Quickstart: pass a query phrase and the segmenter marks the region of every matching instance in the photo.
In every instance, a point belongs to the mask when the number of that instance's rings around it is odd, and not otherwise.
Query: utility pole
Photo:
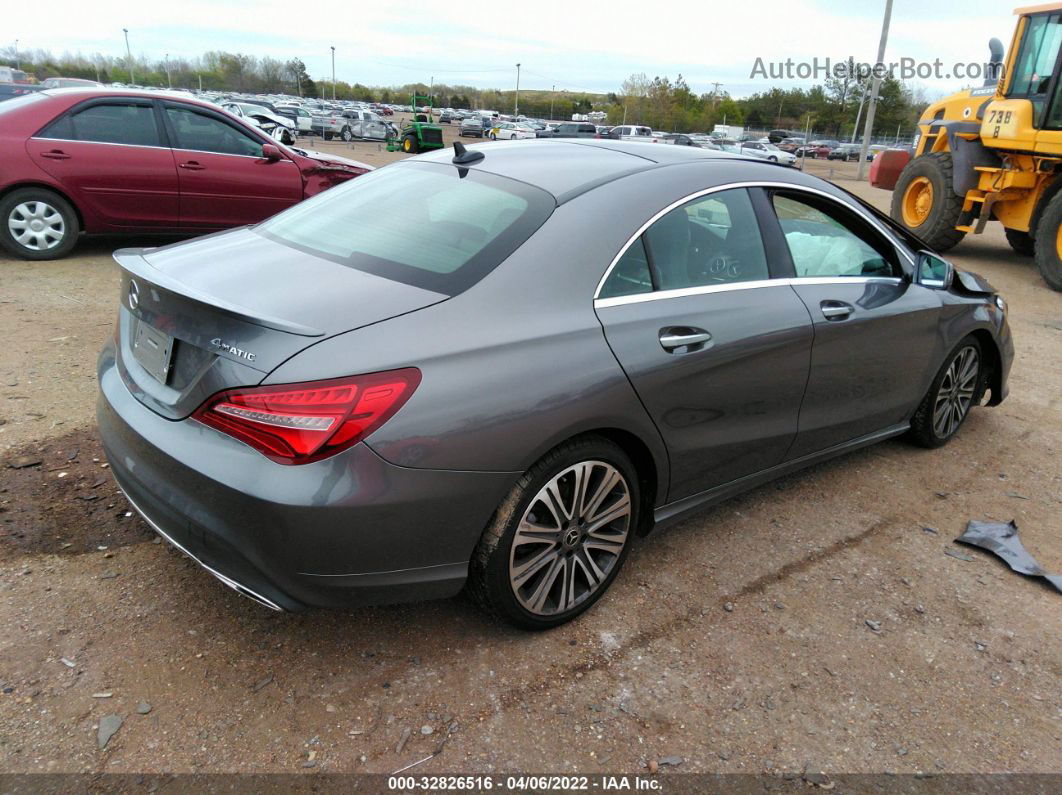
[[[550,121],[554,120],[553,119],[554,103],[555,89],[555,83],[551,89],[551,93],[550,116]]]
[[[429,94],[428,99],[429,97],[429,122],[433,122],[433,105],[434,107],[433,94],[434,78],[433,75],[430,78]]]
[[[722,84],[722,83],[717,81],[712,83],[713,87],[712,98],[712,106],[714,110],[718,99],[718,91]]]
[[[853,126],[852,136],[851,137],[850,142],[854,143],[855,141],[864,105],[869,88],[869,83],[864,89],[862,93],[856,119]]]
[[[519,88],[521,64],[517,62],[516,67],[517,71],[515,95],[514,98],[514,118],[519,115]]]
[[[866,157],[870,143],[881,80],[880,75],[875,75],[872,85],[870,99],[866,119],[856,180],[860,181],[864,178],[866,167]],[[878,51],[876,66],[884,62],[885,52],[888,36],[893,0],[886,0],[885,11]]]
[[[172,84],[169,64],[168,59],[168,53],[166,53],[164,61],[167,78],[167,87],[172,89]]]
[[[331,46],[332,74],[332,83],[333,85],[332,98],[334,102],[336,98],[336,87],[335,64],[335,46]]]
[[[202,76],[200,72],[198,75],[199,90],[201,93],[203,89],[202,84]],[[301,92],[300,95],[301,97]]]
[[[135,85],[135,76],[133,68],[133,61],[130,48],[128,34],[128,29],[123,28],[123,32],[125,36],[125,41],[127,48],[128,65],[130,74],[130,83]]]

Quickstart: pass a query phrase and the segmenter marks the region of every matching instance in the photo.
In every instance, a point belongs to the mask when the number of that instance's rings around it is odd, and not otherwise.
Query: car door
[[[668,208],[625,248],[603,280],[594,304],[608,343],[668,446],[672,475],[667,500],[675,501],[781,463],[798,430],[798,415],[810,364],[812,328],[807,309],[785,279],[772,279],[774,267],[764,245],[753,203],[768,201],[762,191],[733,188],[708,191]]]
[[[178,179],[173,154],[161,136],[154,103],[150,99],[107,97],[81,103],[53,121],[26,143],[27,151],[33,161],[63,185],[82,212],[96,216],[103,226],[118,229],[142,228],[159,230],[178,228],[179,222]]]
[[[303,197],[303,180],[298,166],[284,154],[277,160],[262,158],[262,146],[266,142],[219,114],[197,106],[166,102],[164,115],[170,137],[173,142],[180,189],[180,221],[183,228],[203,229],[220,228],[256,223],[300,201]]]
[[[901,252],[875,225],[838,200],[798,190],[784,190],[771,194],[771,207],[781,229],[794,271],[793,288],[813,318],[815,336],[807,389],[800,414],[799,433],[789,457],[797,458],[880,431],[906,421],[922,396],[925,371],[929,366],[942,307],[937,292],[912,283],[905,271]]]

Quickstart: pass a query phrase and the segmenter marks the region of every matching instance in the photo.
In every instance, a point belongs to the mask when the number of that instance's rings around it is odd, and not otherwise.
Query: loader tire
[[[1035,246],[1035,260],[1042,277],[1053,290],[1062,291],[1062,193],[1058,193],[1051,199],[1040,218],[1036,231]]]
[[[1034,256],[1035,252],[1035,240],[1028,232],[1024,232],[1017,230],[1005,229],[1006,238],[1012,249],[1017,253],[1024,256]]]
[[[953,164],[951,154],[942,152],[919,156],[908,163],[901,173],[893,192],[890,216],[924,241],[937,252],[947,251],[963,239],[966,233],[955,229],[961,217],[964,198],[956,195],[953,186]]]

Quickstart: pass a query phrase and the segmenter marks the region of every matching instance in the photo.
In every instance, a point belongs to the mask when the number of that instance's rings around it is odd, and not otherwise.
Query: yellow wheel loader
[[[980,233],[991,219],[1003,224],[1009,244],[1020,254],[1032,256],[1049,287],[1062,291],[1062,1],[1015,10],[1018,21],[1001,77],[987,79],[985,86],[962,91],[929,106],[919,120],[913,155],[895,181],[890,215],[938,251],[945,251],[959,242],[967,233]],[[992,41],[992,64],[998,67],[1002,60],[1002,47],[996,39]]]

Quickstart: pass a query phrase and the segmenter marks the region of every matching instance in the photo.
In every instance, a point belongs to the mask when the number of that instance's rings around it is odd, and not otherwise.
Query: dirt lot
[[[1029,261],[1013,254],[997,229],[954,250],[954,262],[987,275],[1009,299],[1017,349],[1009,398],[1000,408],[977,410],[955,442],[936,452],[890,441],[757,490],[638,544],[609,596],[584,618],[547,634],[523,634],[487,621],[464,600],[355,611],[276,615],[234,594],[156,538],[129,510],[110,479],[93,427],[95,354],[112,328],[118,284],[110,240],[85,243],[67,260],[39,265],[0,259],[0,460],[26,467],[0,466],[0,766],[4,772],[393,771],[443,749],[412,772],[643,772],[653,759],[673,762],[659,771],[802,773],[807,766],[833,772],[1060,772],[1062,731],[1060,596],[983,553],[953,544],[969,518],[1016,519],[1027,547],[1051,570],[1062,571],[1062,295],[1048,291]],[[393,158],[374,144],[320,146],[379,165]],[[101,751],[96,730],[104,716],[120,716],[121,726]],[[833,165],[834,176],[851,188],[854,165]],[[884,207],[888,194],[861,185],[857,191]]]

